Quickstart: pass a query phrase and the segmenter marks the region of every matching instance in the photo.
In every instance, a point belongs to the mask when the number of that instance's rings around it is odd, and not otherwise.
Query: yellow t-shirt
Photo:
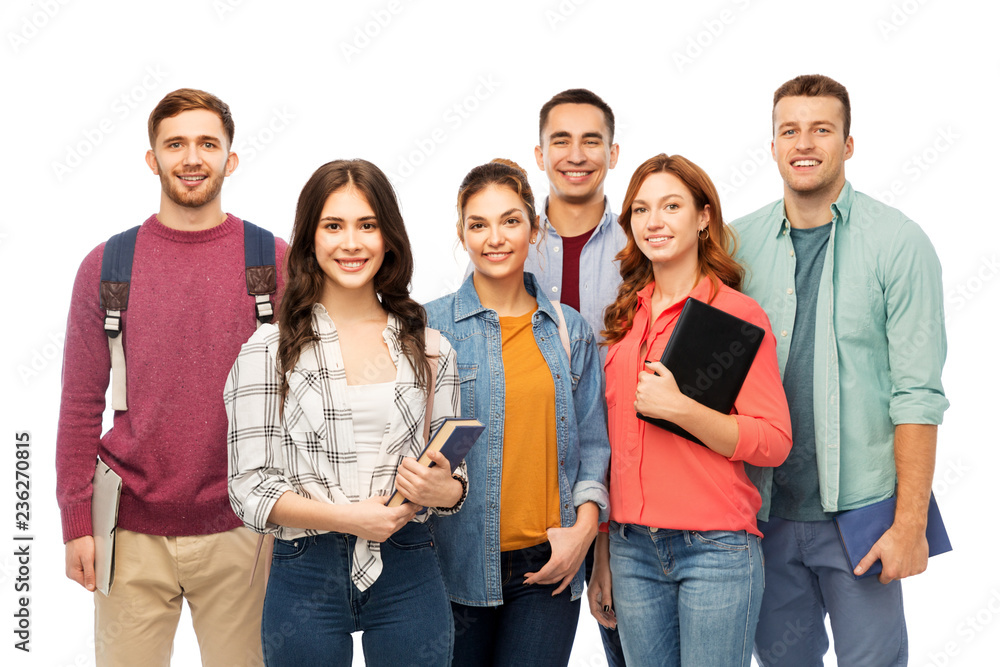
[[[500,520],[500,545],[502,551],[521,549],[547,542],[546,528],[560,526],[555,394],[552,374],[536,343],[532,330],[532,313],[515,317],[501,317],[502,355],[505,381],[504,430]]]

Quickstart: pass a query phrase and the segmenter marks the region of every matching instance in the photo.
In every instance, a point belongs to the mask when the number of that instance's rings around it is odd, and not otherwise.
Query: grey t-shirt
[[[822,511],[816,454],[813,400],[816,308],[819,286],[833,222],[815,228],[790,230],[796,261],[795,272],[796,310],[789,352],[784,371],[783,382],[790,410],[793,444],[787,460],[774,471],[771,504],[771,514],[787,520],[812,521],[832,519],[834,515]]]

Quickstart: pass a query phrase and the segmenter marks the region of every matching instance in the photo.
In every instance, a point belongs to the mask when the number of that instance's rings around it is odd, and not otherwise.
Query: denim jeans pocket
[[[746,531],[734,531],[714,530],[712,531],[692,531],[692,535],[696,540],[702,544],[727,551],[740,552],[746,552],[749,547]]]
[[[293,560],[300,557],[306,551],[309,538],[302,537],[294,540],[289,540],[275,539],[272,555],[272,560],[283,561]]]
[[[411,522],[400,529],[386,540],[386,544],[400,550],[407,551],[429,548],[433,546],[433,540],[429,530],[425,524]]]

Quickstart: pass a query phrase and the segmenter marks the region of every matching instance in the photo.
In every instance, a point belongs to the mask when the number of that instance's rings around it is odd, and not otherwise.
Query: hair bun
[[[504,165],[512,168],[517,170],[527,178],[527,173],[520,165],[513,161],[509,159],[505,158],[495,158],[490,162]]]

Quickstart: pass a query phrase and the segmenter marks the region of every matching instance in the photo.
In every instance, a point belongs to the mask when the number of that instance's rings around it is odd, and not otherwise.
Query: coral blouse
[[[733,457],[727,458],[709,449],[637,418],[634,406],[636,386],[646,360],[659,360],[674,328],[686,299],[668,307],[650,326],[652,283],[638,292],[638,306],[630,332],[610,348],[605,364],[611,452],[610,479],[610,516],[613,521],[668,529],[745,531],[760,536],[755,517],[761,505],[761,497],[744,470],[744,462],[758,466],[777,466],[783,462],[791,448],[791,429],[789,412],[778,368],[775,339],[765,312],[753,299],[723,285],[710,305],[764,328],[765,336],[733,408],[740,434]],[[706,276],[687,295],[707,303],[713,286]],[[646,352],[639,356],[645,341]]]

